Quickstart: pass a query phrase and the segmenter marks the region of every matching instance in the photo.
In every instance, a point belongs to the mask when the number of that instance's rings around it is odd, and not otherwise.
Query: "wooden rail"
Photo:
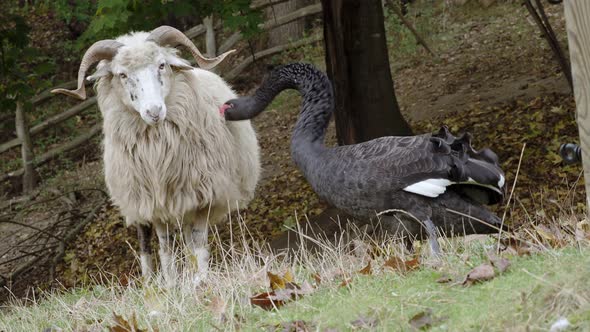
[[[43,122],[32,127],[29,132],[31,136],[35,135],[78,114],[96,104],[96,96],[88,99],[61,113],[55,115],[44,121]],[[10,149],[20,145],[21,143],[19,138],[16,138],[0,145],[0,153],[4,152]]]
[[[566,0],[564,4],[569,49],[571,61],[571,66],[575,98],[577,110],[577,120],[580,138],[580,145],[582,149],[582,156],[587,202],[587,208],[590,216],[590,1],[586,0]]]

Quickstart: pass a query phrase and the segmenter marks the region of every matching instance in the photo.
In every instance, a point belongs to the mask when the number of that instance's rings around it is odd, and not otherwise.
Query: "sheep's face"
[[[192,69],[186,61],[177,56],[175,50],[158,46],[150,41],[140,45],[122,47],[110,64],[111,82],[122,103],[130,109],[135,110],[148,125],[155,125],[165,120],[167,109],[165,101],[171,89],[174,79],[174,70],[183,69]]]

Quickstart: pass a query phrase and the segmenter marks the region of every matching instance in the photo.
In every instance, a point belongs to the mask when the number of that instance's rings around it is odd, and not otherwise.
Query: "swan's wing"
[[[378,184],[376,190],[381,189],[395,191],[401,190],[428,197],[437,197],[445,192],[451,185],[456,190],[478,201],[485,203],[494,203],[502,199],[504,191],[504,174],[498,164],[497,157],[491,150],[487,149],[476,151],[471,148],[469,134],[457,138],[441,130],[440,134],[405,137],[386,137],[359,144],[346,148],[348,156],[341,158],[352,161],[357,167],[352,166],[349,175],[358,177],[360,181],[364,181],[368,177]]]

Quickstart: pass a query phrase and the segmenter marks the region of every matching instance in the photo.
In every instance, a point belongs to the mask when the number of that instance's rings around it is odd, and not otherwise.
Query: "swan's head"
[[[226,120],[231,121],[248,120],[254,117],[263,110],[264,106],[259,103],[252,97],[246,96],[248,97],[242,97],[230,100],[224,103],[219,109],[220,115],[224,116]]]

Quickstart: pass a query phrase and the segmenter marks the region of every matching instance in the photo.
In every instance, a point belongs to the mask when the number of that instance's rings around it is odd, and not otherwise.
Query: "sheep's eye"
[[[126,79],[127,77],[128,76],[124,73],[122,73],[120,74],[119,75],[121,79]]]
[[[159,65],[159,70],[164,70],[165,67],[165,63],[163,63]]]

